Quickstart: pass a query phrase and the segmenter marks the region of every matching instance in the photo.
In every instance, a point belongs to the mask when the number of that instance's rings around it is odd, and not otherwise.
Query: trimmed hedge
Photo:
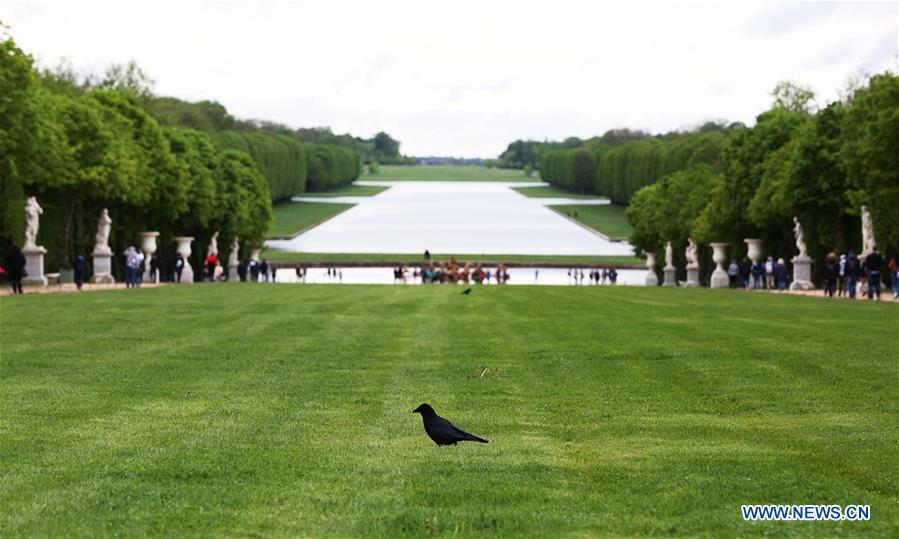
[[[307,153],[305,145],[288,136],[262,132],[216,131],[207,132],[220,148],[241,150],[249,154],[268,183],[272,201],[287,199],[306,190],[307,178]]]

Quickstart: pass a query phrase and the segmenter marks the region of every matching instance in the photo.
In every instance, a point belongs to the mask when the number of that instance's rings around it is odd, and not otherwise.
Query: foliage
[[[360,170],[360,163],[356,153],[348,148],[330,145],[307,144],[308,190],[315,192],[324,191],[348,184],[358,178]]]
[[[287,199],[306,190],[307,180],[307,152],[309,147],[288,136],[264,132],[215,131],[208,133],[219,147],[240,150],[249,154],[268,183],[270,194],[273,202]]]
[[[25,183],[30,172],[30,166],[39,160],[37,141],[38,112],[36,98],[37,83],[32,66],[34,60],[17,46],[11,37],[5,35],[0,24],[0,237],[19,242],[23,236],[24,226]]]
[[[867,87],[857,90],[853,96],[851,107],[847,111],[843,134],[841,155],[844,159],[849,189],[848,195],[851,202],[851,214],[855,214],[860,204],[867,204],[871,212],[875,228],[875,236],[881,247],[888,245],[899,248],[899,149],[899,75],[884,73],[871,78]]]

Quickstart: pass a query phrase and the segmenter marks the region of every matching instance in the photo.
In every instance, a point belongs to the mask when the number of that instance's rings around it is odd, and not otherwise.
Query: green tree
[[[890,73],[884,73],[871,78],[868,86],[855,92],[844,124],[842,154],[845,163],[849,186],[847,195],[851,204],[851,210],[854,215],[861,204],[867,204],[871,213],[875,228],[875,236],[882,247],[889,245],[899,247],[899,150],[899,77]]]

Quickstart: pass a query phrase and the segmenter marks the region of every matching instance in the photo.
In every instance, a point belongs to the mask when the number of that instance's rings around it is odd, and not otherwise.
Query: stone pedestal
[[[41,246],[32,246],[21,249],[26,259],[26,264],[25,269],[27,273],[27,277],[23,278],[22,285],[30,285],[47,286],[48,282],[44,274],[44,254],[48,251]]]
[[[716,264],[716,268],[712,274],[710,284],[711,288],[729,288],[729,277],[723,265],[727,260],[727,255],[726,250],[729,243],[718,243],[711,243],[713,250],[713,259]]]
[[[684,286],[689,287],[699,287],[699,266],[687,266],[687,278],[686,282]]]
[[[177,251],[183,259],[184,263],[180,282],[189,284],[194,282],[194,273],[189,259],[191,252],[191,243],[194,239],[194,237],[176,237],[175,239],[178,244]]]
[[[112,272],[112,252],[107,246],[104,250],[96,248],[92,254],[93,260],[93,275],[91,279],[91,283],[111,284],[115,282]]]
[[[811,269],[812,259],[807,256],[796,256],[791,261],[793,265],[793,280],[790,286],[790,290],[813,290],[814,286],[811,280]]]
[[[664,276],[663,285],[665,287],[677,287],[676,274],[676,269],[673,267],[668,266],[668,267],[663,268],[663,272]]]
[[[229,264],[228,269],[228,282],[239,282],[239,277],[237,269],[238,269],[238,264]]]
[[[651,287],[659,286],[658,279],[657,275],[655,271],[655,252],[646,252],[647,259],[646,260],[646,266],[648,270],[646,276],[646,286]]]
[[[153,231],[148,232],[141,232],[140,235],[142,239],[142,250],[145,256],[145,268],[143,276],[143,282],[151,282],[150,276],[151,272],[151,259],[157,248],[157,238],[160,233]],[[158,271],[153,282],[158,283],[159,281],[159,276]]]

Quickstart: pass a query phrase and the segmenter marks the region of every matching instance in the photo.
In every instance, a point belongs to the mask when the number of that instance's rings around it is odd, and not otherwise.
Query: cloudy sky
[[[383,129],[401,141],[404,154],[494,157],[514,138],[558,139],[570,136],[588,137],[620,126],[659,132],[690,127],[706,120],[719,118],[751,124],[755,115],[770,106],[770,91],[779,80],[790,79],[813,87],[822,102],[836,98],[847,77],[859,71],[880,72],[895,65],[899,3],[709,3],[569,2],[564,0],[444,1],[176,2],[0,2],[0,17],[20,46],[48,66],[67,56],[77,70],[101,72],[107,64],[135,59],[156,81],[156,93],[190,100],[217,99],[237,117],[267,119],[298,127],[322,126],[364,137]]]

